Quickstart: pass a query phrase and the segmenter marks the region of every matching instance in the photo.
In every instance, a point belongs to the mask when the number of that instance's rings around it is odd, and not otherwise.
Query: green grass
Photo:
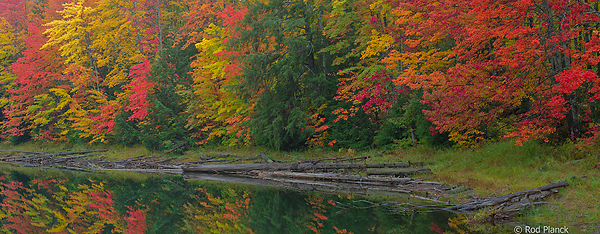
[[[580,151],[571,146],[553,147],[539,144],[535,142],[529,142],[522,146],[517,146],[512,142],[502,142],[488,145],[478,149],[453,149],[436,151],[427,149],[411,149],[407,151],[396,151],[395,155],[389,155],[390,159],[397,158],[403,160],[430,162],[436,180],[456,185],[464,185],[474,189],[472,194],[482,197],[497,196],[529,189],[564,180],[569,181],[569,186],[560,190],[559,194],[547,200],[548,204],[532,208],[521,217],[519,221],[528,224],[558,226],[569,226],[570,230],[584,232],[594,232],[600,230],[600,174],[598,150]],[[463,192],[462,197],[454,197],[456,201],[466,200],[468,195],[474,195]]]

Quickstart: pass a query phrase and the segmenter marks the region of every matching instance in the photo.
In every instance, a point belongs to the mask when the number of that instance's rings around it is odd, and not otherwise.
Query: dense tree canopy
[[[517,138],[517,144],[532,138],[560,144],[567,139],[589,144],[599,138],[600,66],[599,10],[597,1],[551,0],[521,0],[517,1],[459,0],[438,1],[426,0],[311,0],[299,1],[262,0],[252,1],[209,0],[73,0],[0,0],[0,75],[1,137],[16,143],[32,139],[37,140],[141,144],[162,151],[189,142],[232,146],[256,144],[279,150],[295,150],[310,147],[362,148],[375,147],[404,147],[415,144],[474,146],[490,140]]]

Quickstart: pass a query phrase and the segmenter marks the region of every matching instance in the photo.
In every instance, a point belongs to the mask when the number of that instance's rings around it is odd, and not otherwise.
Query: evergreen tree
[[[251,53],[245,56],[244,83],[239,87],[247,93],[259,93],[260,95],[255,106],[255,113],[248,124],[251,136],[258,144],[279,150],[295,150],[304,147],[308,138],[314,133],[314,128],[307,126],[307,120],[314,109],[326,104],[326,97],[333,83],[329,81],[321,62],[321,57],[317,52],[323,48],[320,31],[317,24],[318,18],[311,5],[304,1],[291,1],[275,0],[268,3],[257,2],[246,19],[250,29],[244,30],[241,39],[236,43],[243,43],[251,47]]]

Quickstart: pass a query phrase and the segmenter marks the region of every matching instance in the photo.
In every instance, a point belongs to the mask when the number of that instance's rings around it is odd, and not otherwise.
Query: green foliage
[[[317,21],[317,15],[307,3],[299,1],[291,2],[276,0],[265,4],[258,2],[251,10],[246,20],[251,29],[241,32],[242,37],[237,43],[251,45],[253,53],[244,56],[246,66],[243,72],[244,82],[240,87],[245,93],[261,93],[254,108],[255,112],[248,124],[251,136],[258,144],[279,150],[297,150],[305,147],[307,139],[315,133],[314,129],[308,126],[308,117],[326,101],[323,97],[331,94],[324,92],[332,89],[325,86],[333,85],[327,81],[324,69],[318,62],[321,58],[315,53],[322,48],[318,40],[322,35],[314,28]]]
[[[331,129],[331,138],[336,139],[335,147],[341,148],[365,149],[373,147],[373,139],[376,133],[377,125],[370,120],[370,116],[360,109],[353,118],[352,117],[347,120],[340,119],[339,121],[330,123]],[[330,119],[336,119],[333,115]],[[345,105],[346,103],[341,104]]]
[[[172,149],[190,140],[190,131],[185,127],[187,118],[184,114],[185,108],[182,91],[190,88],[191,80],[189,73],[191,70],[189,64],[193,55],[197,52],[195,48],[189,47],[185,50],[170,45],[165,48],[163,53],[154,63],[152,67],[151,78],[157,85],[149,96],[149,103],[148,114],[143,120],[129,119],[132,113],[128,111],[121,112],[115,120],[115,133],[113,137],[119,143],[130,145],[140,143],[149,149],[163,151]],[[173,153],[179,153],[186,149],[182,147]]]
[[[111,138],[116,142],[127,146],[131,146],[138,143],[142,142],[142,138],[143,136],[140,131],[140,128],[137,126],[139,121],[135,120],[128,120],[129,116],[131,116],[131,113],[123,112],[116,116],[115,123],[115,133]]]
[[[18,145],[22,143],[28,142],[32,139],[29,128],[28,130],[23,132],[23,134],[19,135],[14,135],[9,137],[9,141],[10,141],[12,145]]]

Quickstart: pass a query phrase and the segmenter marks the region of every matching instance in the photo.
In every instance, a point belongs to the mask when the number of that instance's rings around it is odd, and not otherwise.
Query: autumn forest
[[[600,100],[600,16],[598,1],[568,0],[519,0],[513,1],[467,0],[246,0],[0,0],[0,133],[2,138],[15,143],[30,141],[52,141],[86,143],[142,144],[152,150],[167,150],[184,143],[232,146],[253,145],[284,151],[323,147],[343,148],[404,147],[415,145],[474,147],[483,143],[511,138],[518,144],[532,139],[550,143],[576,142],[586,146],[600,140]]]

